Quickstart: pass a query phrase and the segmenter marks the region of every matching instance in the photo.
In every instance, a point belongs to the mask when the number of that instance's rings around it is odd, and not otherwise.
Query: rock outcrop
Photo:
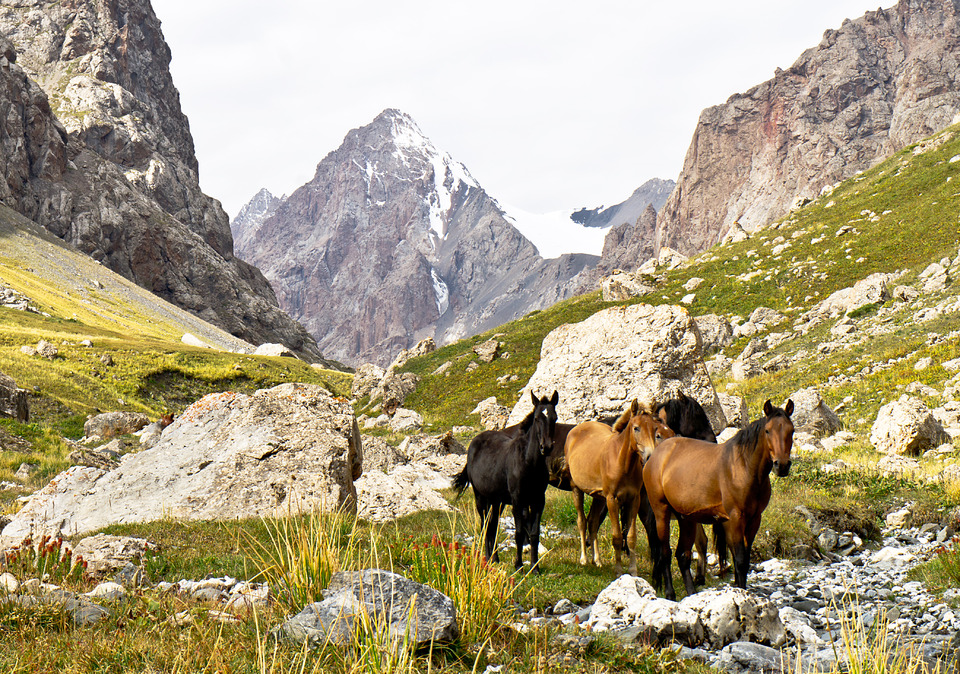
[[[642,402],[663,401],[682,391],[700,402],[717,432],[726,426],[726,420],[702,358],[701,339],[693,319],[685,309],[679,306],[639,304],[606,309],[579,323],[562,325],[544,337],[537,369],[520,394],[520,401],[514,406],[508,424],[518,423],[531,410],[530,391],[539,395],[556,389],[559,393],[558,417],[560,422],[573,423],[620,414],[634,397]]]
[[[849,178],[902,148],[947,127],[960,109],[960,9],[955,1],[929,0],[902,0],[894,7],[865,13],[860,19],[845,21],[839,29],[826,31],[820,44],[804,52],[790,68],[777,71],[774,78],[701,113],[675,189],[658,215],[658,246],[667,245],[689,254],[705,250],[736,225],[750,232],[786,214],[797,200],[816,198],[827,187]]]
[[[574,277],[597,260],[594,256],[574,255],[544,261],[533,244],[521,235],[463,166],[433,146],[410,117],[396,110],[385,110],[368,125],[348,132],[343,144],[318,164],[314,178],[279,204],[274,213],[255,226],[247,226],[238,236],[237,255],[261,268],[276,290],[281,306],[315,334],[324,352],[347,363],[371,362],[383,366],[400,350],[429,335],[439,344],[483,331],[569,296],[575,288]]]
[[[228,219],[219,202],[201,193],[192,137],[168,68],[171,55],[160,30],[160,24],[147,0],[108,0],[96,3],[64,3],[45,0],[26,0],[0,5],[0,32],[8,38],[0,41],[0,103],[5,181],[0,186],[0,198],[7,205],[138,285],[251,343],[281,342],[313,361],[321,357],[313,338],[279,309],[271,287],[257,269],[235,258]]]
[[[209,394],[189,407],[164,433],[152,448],[123,456],[118,468],[110,471],[87,467],[73,467],[58,476],[31,498],[0,534],[0,547],[21,542],[27,535],[73,536],[117,523],[151,521],[167,517],[202,520],[276,516],[314,509],[356,508],[354,480],[361,475],[362,457],[359,430],[351,407],[316,385],[284,384],[249,395],[230,393]]]
[[[920,400],[904,394],[898,399],[881,407],[870,433],[870,443],[881,453],[896,455],[919,455],[925,450],[950,442],[950,437],[928,407]]]

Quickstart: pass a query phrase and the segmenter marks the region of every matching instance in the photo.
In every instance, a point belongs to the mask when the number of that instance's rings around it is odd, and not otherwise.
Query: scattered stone
[[[338,572],[334,574],[321,602],[312,603],[278,628],[278,632],[296,642],[315,648],[327,643],[343,646],[350,643],[355,630],[354,623],[359,613],[363,610],[375,625],[382,626],[393,639],[408,640],[412,649],[417,650],[433,643],[452,643],[459,635],[455,610],[452,600],[438,591],[387,571],[369,569],[359,572]]]
[[[749,423],[749,414],[746,402],[742,397],[730,395],[723,393],[717,393],[718,397],[727,421],[728,427],[732,427],[738,429],[745,428]]]
[[[351,395],[355,400],[370,395],[383,379],[386,373],[383,368],[371,363],[366,363],[359,366],[356,370],[351,388]]]
[[[131,563],[141,567],[146,555],[157,550],[157,546],[145,539],[140,538],[102,534],[82,538],[74,547],[74,554],[80,556],[87,564],[87,572],[93,579],[101,579],[110,577]]]
[[[733,343],[733,329],[729,320],[716,314],[709,314],[695,317],[694,321],[701,336],[702,348],[704,355],[716,352]]]
[[[90,599],[95,599],[108,602],[116,602],[124,599],[127,595],[126,589],[121,585],[114,582],[104,582],[99,584],[90,591],[81,595]]]
[[[632,272],[624,272],[617,269],[613,274],[602,279],[601,284],[602,300],[606,302],[624,301],[633,297],[640,297],[653,291],[656,287],[649,275]]]
[[[284,345],[277,343],[267,343],[259,345],[254,351],[252,355],[260,356],[297,358],[296,354]]]
[[[788,397],[794,402],[794,410],[792,418],[796,431],[811,433],[818,438],[831,435],[842,429],[843,425],[839,417],[826,403],[815,387],[808,387],[795,392]]]
[[[491,363],[497,356],[502,343],[495,339],[491,339],[476,345],[471,349],[475,352],[482,363]]]
[[[413,410],[402,408],[398,408],[395,412],[389,423],[389,427],[392,432],[399,433],[410,431],[415,431],[421,429],[423,425],[423,418],[419,413]]]
[[[131,434],[140,430],[150,422],[149,416],[141,413],[127,412],[107,412],[89,418],[84,425],[84,433],[87,438],[99,438],[106,440],[119,435]]]
[[[925,450],[950,441],[950,437],[928,407],[922,401],[904,394],[900,399],[881,407],[870,433],[870,441],[879,452],[888,454],[919,455]]]
[[[477,404],[471,414],[479,414],[481,426],[484,430],[500,430],[506,427],[510,413],[510,409],[504,406],[499,405],[495,396],[491,396]]]
[[[40,340],[36,346],[36,351],[38,355],[49,360],[54,360],[58,355],[58,348],[45,340]]]
[[[26,390],[18,388],[14,379],[0,372],[0,417],[12,418],[21,423],[28,423],[30,417],[29,413],[28,394]]]

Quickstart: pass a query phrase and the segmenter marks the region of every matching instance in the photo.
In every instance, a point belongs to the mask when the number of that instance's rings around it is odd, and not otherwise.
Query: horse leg
[[[584,493],[574,486],[572,490],[577,511],[577,525],[580,536],[581,548],[580,565],[584,566],[587,565],[586,549],[587,541],[587,519],[584,513],[583,505]]]
[[[725,529],[721,523],[717,523],[713,525],[713,535],[714,545],[718,561],[717,577],[721,577],[727,574],[729,570],[729,566],[727,562],[727,546]]]
[[[532,507],[528,513],[527,522],[527,539],[531,547],[531,567],[532,571],[539,575],[542,571],[539,565],[539,552],[540,526],[543,508],[543,504],[540,504],[540,508]]]
[[[749,551],[746,545],[742,521],[737,517],[727,521],[725,529],[727,543],[732,551],[734,574],[734,586],[746,589],[746,576],[749,566]]]
[[[645,489],[641,491],[639,502],[638,516],[642,523],[647,535],[650,559],[652,569],[655,569],[657,561],[660,555],[660,547],[657,532],[656,518],[650,505]],[[656,576],[653,577],[655,587],[657,583]]]
[[[745,550],[742,575],[743,583],[740,587],[746,588],[746,578],[749,571],[750,561],[752,553],[752,545],[761,522],[761,515],[759,512],[756,516],[746,522],[745,527],[745,542],[744,546]]]
[[[692,549],[696,533],[696,523],[686,520],[678,518],[678,523],[679,533],[676,554],[679,569],[684,582],[686,592],[688,596],[693,594],[695,590],[692,575],[690,569],[692,558]]]
[[[639,498],[634,498],[622,512],[626,512],[629,524],[626,539],[629,552],[630,566],[630,574],[634,576],[638,576],[637,563],[637,550],[636,546],[637,532],[637,523],[639,507]]]
[[[523,565],[523,547],[526,539],[527,505],[514,504],[513,507],[515,526],[515,536],[516,550],[515,569],[520,570]]]
[[[598,567],[601,566],[599,538],[599,529],[603,520],[606,516],[607,510],[606,500],[602,497],[595,495],[592,499],[590,511],[588,515],[588,545],[592,546],[593,558],[593,564]]]
[[[620,514],[620,505],[618,499],[611,495],[607,495],[606,502],[611,526],[612,536],[612,542],[615,556],[614,571],[616,578],[622,574],[621,558],[623,539],[623,533],[621,527]]]
[[[670,530],[670,515],[664,504],[656,513],[656,528],[659,551],[659,555],[654,561],[654,569],[653,576],[655,585],[658,589],[663,588],[665,598],[675,602],[676,597],[670,568],[671,562],[671,557],[669,540]]]
[[[695,586],[704,585],[707,566],[707,558],[708,540],[704,529],[702,525],[698,523],[695,529],[695,535],[694,544],[698,553],[697,572],[693,582]]]

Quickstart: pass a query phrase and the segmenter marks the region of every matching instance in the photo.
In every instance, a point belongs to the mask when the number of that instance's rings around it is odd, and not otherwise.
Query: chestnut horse
[[[470,442],[465,469],[454,478],[453,486],[461,496],[469,484],[473,486],[477,511],[485,531],[485,555],[492,562],[500,561],[495,549],[500,514],[508,503],[513,507],[517,551],[515,568],[521,569],[524,543],[530,543],[532,570],[540,574],[539,553],[540,523],[545,503],[545,493],[548,482],[546,459],[553,447],[554,426],[556,422],[555,405],[558,397],[555,392],[553,400],[539,399],[531,393],[534,408],[521,423],[519,433],[514,434],[501,431],[483,431]]]
[[[578,526],[581,543],[581,565],[587,565],[586,550],[588,538],[593,543],[594,565],[600,565],[597,532],[601,518],[592,516],[589,526],[583,508],[584,494],[604,498],[610,517],[615,558],[614,573],[620,576],[624,528],[628,529],[626,539],[630,562],[630,574],[637,575],[636,543],[637,519],[643,486],[642,474],[644,453],[648,453],[664,438],[673,436],[673,432],[648,410],[642,410],[636,399],[612,427],[600,422],[590,421],[579,424],[570,431],[566,441],[565,454],[578,515]]]
[[[666,598],[673,600],[675,595],[671,573],[669,541],[671,516],[678,520],[679,534],[676,556],[688,596],[694,589],[690,568],[696,523],[723,523],[727,545],[733,550],[735,585],[745,589],[752,545],[771,495],[770,472],[774,468],[779,476],[787,476],[790,466],[794,427],[790,417],[795,407],[790,399],[782,410],[768,400],[764,404],[764,417],[754,422],[721,445],[680,437],[665,440],[653,452],[643,469],[643,478],[655,519],[661,554],[654,562],[653,579],[655,588],[663,588]]]

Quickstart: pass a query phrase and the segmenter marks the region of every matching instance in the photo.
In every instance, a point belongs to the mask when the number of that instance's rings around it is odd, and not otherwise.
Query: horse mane
[[[527,433],[532,426],[537,409],[535,406],[526,416],[520,423],[520,428],[523,433]]]
[[[619,433],[623,431],[623,430],[628,424],[633,415],[632,414],[632,410],[629,409],[624,412],[621,415],[614,423],[612,426],[613,432]]]
[[[760,438],[761,433],[768,419],[776,417],[789,417],[783,409],[772,405],[772,413],[768,416],[763,416],[752,422],[745,428],[739,431],[730,441],[743,455],[751,453],[755,450]]]

